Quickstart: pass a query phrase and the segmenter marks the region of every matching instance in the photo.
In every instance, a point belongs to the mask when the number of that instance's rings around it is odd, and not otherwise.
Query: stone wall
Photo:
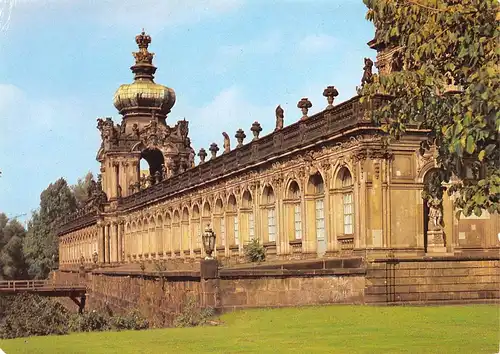
[[[122,313],[137,309],[155,325],[169,325],[180,312],[189,298],[193,297],[200,307],[213,307],[221,311],[245,308],[314,305],[342,303],[359,304],[399,304],[462,303],[496,301],[500,300],[500,257],[467,258],[449,257],[436,258],[392,259],[379,259],[367,264],[360,258],[286,262],[279,264],[264,263],[256,266],[244,266],[218,269],[216,261],[203,261],[199,270],[183,270],[162,272],[110,269],[97,269],[84,271],[59,270],[53,275],[57,283],[73,283],[86,282],[88,293],[86,310],[102,309],[117,313]],[[68,299],[60,299],[69,309],[77,310],[76,305]]]
[[[325,275],[307,276],[291,275],[284,277],[278,277],[270,276],[258,278],[220,279],[220,294],[221,306],[224,310],[257,307],[269,307],[313,305],[340,303],[362,303],[365,285],[365,279],[363,273],[354,275]]]
[[[96,309],[107,311],[114,314],[123,314],[136,309],[155,326],[171,325],[177,315],[190,297],[194,297],[196,302],[200,303],[201,288],[199,275],[185,274],[176,274],[175,276],[161,277],[149,275],[141,275],[130,271],[129,275],[111,271],[103,272],[87,272],[84,279],[76,272],[58,271],[55,278],[57,282],[85,282],[88,288],[86,311]],[[61,299],[63,304],[71,310],[77,310],[76,306],[70,299]]]
[[[377,304],[384,303],[460,303],[496,301],[500,298],[500,278],[499,257],[475,257],[462,258],[454,257],[438,257],[440,258],[400,259],[381,259],[369,264],[367,268],[365,298],[365,302]]]

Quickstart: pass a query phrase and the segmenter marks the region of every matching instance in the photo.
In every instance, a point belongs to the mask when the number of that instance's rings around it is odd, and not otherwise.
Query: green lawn
[[[121,354],[166,353],[373,353],[497,353],[499,348],[499,307],[492,305],[470,306],[414,307],[333,306],[253,310],[234,312],[222,316],[223,326],[174,329],[160,329],[141,331],[87,333],[62,336],[34,337],[0,341],[0,347],[8,354],[31,353],[49,354],[62,353],[117,353]]]

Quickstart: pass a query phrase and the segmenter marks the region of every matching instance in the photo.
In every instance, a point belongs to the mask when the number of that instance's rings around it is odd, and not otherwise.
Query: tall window
[[[298,185],[296,181],[292,181],[289,186],[288,190],[287,201],[288,204],[287,209],[293,218],[294,219],[288,219],[288,222],[293,222],[293,228],[288,227],[288,232],[294,231],[292,235],[293,239],[302,239],[302,229],[301,206],[301,199],[300,190]]]
[[[315,204],[316,226],[316,234],[318,239],[323,239],[325,236],[325,228],[324,207],[324,199],[316,199]]]
[[[225,235],[225,218],[223,215],[220,219],[220,230],[222,245],[226,246]]]
[[[234,218],[234,234],[235,244],[238,245],[239,245],[239,224],[237,214]]]
[[[276,241],[276,218],[275,209],[274,207],[268,209],[268,231],[269,241],[272,242]]]
[[[353,200],[353,194],[354,193],[351,192],[343,194],[343,202],[344,224],[344,234],[347,235],[353,234],[353,219],[354,215]]]
[[[249,215],[249,236],[250,240],[253,240],[255,237],[255,228],[254,215],[252,211]]]
[[[275,200],[275,196],[272,187],[268,185],[264,188],[263,192],[261,209],[263,218],[262,219],[268,239],[264,238],[264,242],[276,242],[276,219]]]
[[[295,239],[301,239],[302,237],[302,230],[301,211],[301,206],[299,202],[298,204],[294,204],[294,229]]]
[[[352,177],[348,169],[344,167],[339,171],[340,187],[341,187],[342,199],[343,225],[343,231],[344,235],[350,235],[354,234],[354,207],[353,188],[353,184]]]

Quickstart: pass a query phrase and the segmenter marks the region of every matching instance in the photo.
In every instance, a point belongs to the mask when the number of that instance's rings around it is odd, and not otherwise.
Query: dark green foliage
[[[210,308],[200,308],[196,299],[194,296],[189,296],[181,312],[175,319],[173,325],[176,327],[192,327],[207,324],[208,320],[215,315],[214,309]]]
[[[0,313],[0,338],[10,338],[56,334],[64,334],[68,333],[69,315],[63,306],[56,302],[49,299],[29,294],[24,294],[3,299],[3,313]]]
[[[69,328],[72,332],[77,332],[105,331],[111,329],[111,323],[110,317],[94,310],[89,312],[72,316]]]
[[[51,269],[56,268],[58,263],[58,239],[56,233],[56,220],[62,216],[66,215],[75,211],[77,204],[76,199],[66,181],[62,178],[60,178],[41,193],[39,210],[34,212],[28,226],[28,231],[23,243],[23,249],[27,262],[29,266],[28,271],[30,276],[37,279],[41,279],[46,278]]]
[[[266,256],[265,249],[260,243],[258,239],[252,239],[248,244],[244,246],[245,257],[246,257],[248,261],[253,262],[260,262],[264,261]]]
[[[435,156],[440,171],[439,178],[431,182],[438,186],[443,182],[453,182],[447,193],[454,194],[454,204],[465,215],[475,214],[479,216],[484,209],[491,213],[500,212],[500,70],[498,65],[500,53],[498,44],[500,40],[498,0],[400,0],[363,0],[368,8],[367,19],[373,22],[376,28],[376,41],[381,45],[391,48],[400,47],[402,69],[374,78],[373,83],[364,86],[361,92],[364,100],[372,98],[377,92],[391,95],[391,101],[376,111],[373,118],[393,137],[397,139],[413,126],[429,131],[428,140],[421,143],[421,153],[435,147]],[[435,197],[434,192],[440,192],[439,188],[426,187],[425,197]]]
[[[85,205],[89,198],[89,189],[91,182],[94,178],[93,174],[89,171],[83,178],[79,178],[76,184],[70,187],[75,197],[77,203],[77,207],[80,208]]]
[[[27,268],[22,250],[22,243],[27,231],[17,220],[9,220],[4,213],[0,213],[0,279],[22,279],[26,276]]]
[[[114,330],[141,330],[149,328],[149,322],[143,317],[142,317],[138,311],[134,311],[122,316],[117,315],[111,318],[111,325]]]

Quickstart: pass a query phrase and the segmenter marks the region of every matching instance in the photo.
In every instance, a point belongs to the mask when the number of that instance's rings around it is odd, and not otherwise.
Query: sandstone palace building
[[[134,264],[162,262],[168,270],[170,264],[198,264],[204,257],[201,235],[209,223],[216,234],[216,257],[224,269],[245,262],[244,247],[251,239],[258,239],[266,251],[266,264],[281,262],[302,262],[334,259],[361,259],[363,263],[379,259],[411,259],[415,262],[437,260],[477,259],[495,261],[489,265],[498,268],[500,217],[484,211],[481,217],[455,217],[451,196],[428,204],[422,198],[423,185],[436,168],[432,152],[420,156],[419,145],[427,133],[414,129],[397,141],[387,140],[371,119],[373,110],[384,103],[385,96],[366,104],[357,96],[338,104],[334,100],[338,93],[333,86],[325,87],[325,102],[313,102],[326,107],[320,113],[309,115],[310,102],[306,97],[299,100],[296,112],[286,112],[279,106],[262,125],[276,124],[272,134],[261,136],[261,122],[248,122],[248,128],[225,134],[224,142],[195,151],[190,144],[188,120],[172,122],[169,115],[176,101],[174,90],[154,82],[153,54],[147,50],[152,38],[143,32],[136,37],[138,48],[133,66],[134,82],[120,86],[114,95],[114,104],[122,118],[119,123],[109,118],[97,119],[102,141],[96,155],[101,167],[98,181],[93,185],[88,205],[66,219],[59,229],[60,271],[89,267],[104,269],[132,269]],[[378,50],[376,65],[381,76],[390,69],[391,53],[371,42],[371,46]],[[149,177],[142,176],[140,170],[141,158],[149,164]],[[371,62],[365,61],[365,76],[371,75]]]

